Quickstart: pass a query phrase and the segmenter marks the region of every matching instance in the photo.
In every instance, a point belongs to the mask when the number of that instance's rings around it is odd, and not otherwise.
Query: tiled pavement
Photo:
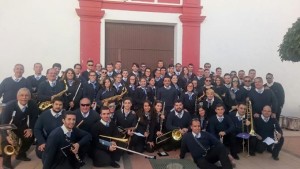
[[[300,138],[300,131],[290,131],[284,130],[285,142],[282,150],[279,156],[280,160],[279,161],[275,161],[271,158],[271,154],[266,152],[262,154],[258,154],[254,157],[247,157],[247,154],[240,154],[240,160],[236,161],[237,166],[236,169],[251,169],[255,168],[260,169],[294,169],[299,168],[300,164],[300,150],[299,146]],[[148,159],[145,159],[144,157],[136,155],[127,155],[127,153],[121,161],[120,160],[121,169],[152,169],[151,165]],[[13,163],[16,169],[42,169],[42,164],[40,160],[35,156],[35,152],[31,151],[28,156],[33,160],[29,162],[21,162],[14,160]],[[92,162],[88,159],[86,162],[87,164],[81,169],[99,169],[101,168],[96,168],[92,166]],[[179,150],[170,152],[168,157],[163,158],[178,158]],[[187,155],[187,159],[191,159],[191,157]],[[0,164],[2,164],[2,158],[0,158]],[[101,169],[110,169],[110,167],[106,168]],[[157,156],[158,159],[161,158]]]

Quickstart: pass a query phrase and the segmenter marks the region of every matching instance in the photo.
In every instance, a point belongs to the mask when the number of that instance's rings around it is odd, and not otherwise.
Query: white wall
[[[40,62],[44,65],[44,74],[46,69],[51,67],[53,63],[58,62],[62,63],[63,69],[74,66],[74,62],[79,62],[79,19],[75,10],[78,6],[78,1],[74,0],[52,0],[48,1],[40,0],[28,0],[24,1],[16,0],[0,0],[0,54],[1,58],[0,65],[0,82],[4,78],[13,74],[13,66],[17,63],[22,63],[25,67],[25,76],[32,74],[33,62]]]
[[[287,30],[300,16],[300,1],[298,0],[234,0],[202,0],[203,10],[203,15],[207,16],[205,20],[202,24],[201,39],[201,66],[206,62],[211,62],[213,68],[219,67],[223,68],[223,72],[229,72],[232,70],[238,70],[243,69],[247,71],[251,68],[257,69],[257,76],[261,76],[265,79],[265,75],[269,72],[274,74],[274,80],[280,82],[284,86],[286,94],[286,103],[284,106],[283,114],[296,116],[300,117],[300,92],[299,83],[300,63],[285,62],[281,62],[277,51]]]
[[[299,81],[300,63],[281,62],[278,56],[278,47],[282,40],[283,36],[291,25],[300,15],[300,0],[224,0],[202,0],[203,10],[203,15],[208,16],[202,24],[201,41],[201,63],[211,62],[214,68],[219,66],[223,68],[223,72],[242,69],[247,71],[251,68],[256,68],[258,76],[264,76],[268,72],[274,73],[275,80],[282,83],[286,91],[286,102],[284,110],[284,114],[293,115],[299,115],[300,111],[300,100],[299,102],[300,89],[297,85]],[[22,62],[25,66],[25,76],[32,74],[32,66],[34,62],[42,62],[44,66],[44,72],[48,68],[55,62],[63,63],[63,69],[73,66],[74,62],[79,62],[79,18],[76,14],[75,10],[78,6],[78,0],[53,0],[49,1],[37,0],[29,0],[25,1],[13,0],[6,1],[2,0],[0,4],[0,81],[4,78],[11,75],[14,64]]]

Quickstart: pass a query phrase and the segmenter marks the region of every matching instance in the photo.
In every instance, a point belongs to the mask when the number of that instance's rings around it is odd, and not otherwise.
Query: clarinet
[[[163,124],[163,119],[160,119],[160,132],[162,132]],[[164,101],[163,109],[161,115],[164,115],[165,111],[165,103]]]
[[[76,159],[80,166],[84,166],[85,164],[86,163],[82,160],[81,159],[78,154],[79,153],[74,153]],[[66,140],[69,144],[71,148],[74,148],[73,144],[72,144],[70,139],[66,137]]]

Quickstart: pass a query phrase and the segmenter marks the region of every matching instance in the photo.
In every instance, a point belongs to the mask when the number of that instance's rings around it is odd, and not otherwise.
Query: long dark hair
[[[145,113],[144,106],[145,103],[148,103],[150,107],[149,116],[150,114],[151,121],[155,120],[155,118],[153,108],[151,102],[149,100],[145,100],[143,103],[143,105],[141,109],[137,111],[137,117],[140,118],[140,123],[145,124],[146,124],[146,120],[145,122],[146,119],[144,117]]]

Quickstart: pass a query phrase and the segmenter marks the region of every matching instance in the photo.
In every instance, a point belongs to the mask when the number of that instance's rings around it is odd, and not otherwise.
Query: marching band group
[[[46,76],[42,75],[43,68],[41,63],[34,63],[34,75],[24,78],[24,65],[16,64],[14,68],[14,75],[4,79],[0,85],[0,97],[6,106],[1,114],[1,146],[4,168],[13,168],[10,157],[15,154],[17,160],[30,161],[26,153],[32,144],[36,144],[36,155],[42,160],[44,169],[79,168],[84,164],[84,158],[91,158],[95,167],[111,166],[115,168],[120,168],[118,162],[125,150],[130,154],[134,153],[152,158],[142,152],[146,151],[152,153],[157,150],[171,151],[180,148],[180,158],[184,158],[186,153],[190,152],[196,165],[202,169],[222,168],[227,169],[234,167],[233,159],[239,160],[238,153],[247,150],[249,157],[266,150],[271,153],[274,160],[279,160],[279,153],[283,144],[284,140],[278,121],[284,101],[284,91],[280,83],[274,82],[271,72],[266,75],[267,83],[263,85],[263,79],[256,76],[256,71],[251,68],[247,77],[244,70],[236,71],[222,75],[222,69],[218,67],[214,74],[211,70],[211,65],[207,62],[203,68],[194,69],[193,64],[184,67],[179,63],[165,67],[163,61],[159,60],[156,68],[152,70],[142,63],[140,67],[137,63],[133,63],[131,70],[122,69],[122,64],[119,60],[114,64],[107,64],[105,68],[89,59],[86,70],[82,72],[82,65],[78,64],[64,71],[61,77],[59,75],[62,64],[56,63],[46,72]],[[214,164],[218,161],[221,163],[221,167]]]

